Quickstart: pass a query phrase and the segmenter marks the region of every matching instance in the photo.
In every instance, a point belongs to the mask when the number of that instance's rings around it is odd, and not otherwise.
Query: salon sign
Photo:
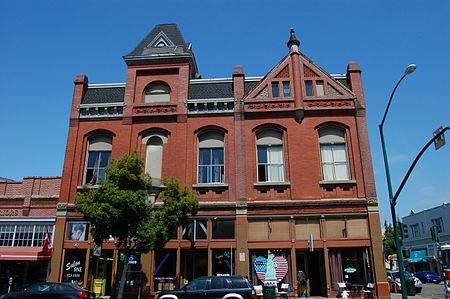
[[[80,252],[78,251],[67,251],[65,256],[64,263],[63,281],[65,282],[78,283],[83,282],[84,276],[85,251]]]

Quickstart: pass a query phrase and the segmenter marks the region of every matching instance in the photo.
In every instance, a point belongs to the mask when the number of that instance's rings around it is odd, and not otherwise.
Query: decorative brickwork
[[[277,74],[275,78],[289,78],[289,67],[287,66],[285,67],[283,68],[285,69],[283,69]]]
[[[260,99],[261,98],[267,98],[269,97],[268,92],[268,88],[267,86],[262,90],[260,91],[256,97],[256,98]]]
[[[316,73],[306,66],[304,66],[304,76],[307,78],[311,78],[318,77],[320,76],[316,74]]]

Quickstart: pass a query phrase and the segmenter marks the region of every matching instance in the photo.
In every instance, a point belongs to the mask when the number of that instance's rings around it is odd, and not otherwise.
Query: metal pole
[[[404,186],[410,175],[415,166],[420,158],[429,146],[434,143],[436,139],[440,138],[440,136],[444,134],[444,132],[450,129],[450,127],[445,127],[438,133],[432,138],[428,141],[428,142],[422,149],[416,157],[415,159],[408,170],[405,176],[400,185],[393,198],[392,201],[395,207],[397,199]]]
[[[393,195],[391,179],[388,161],[383,132],[383,124],[390,104],[394,93],[398,85],[405,76],[403,76],[397,84],[394,89],[392,93],[385,113],[382,122],[379,126],[380,135],[381,139],[383,155],[385,167],[386,177],[388,188],[393,227],[394,231],[394,237],[396,249],[398,264],[401,285],[402,299],[407,299],[406,280],[405,282],[403,263],[403,259],[399,237],[397,219],[395,208],[395,202],[393,202]]]
[[[381,122],[379,126],[381,140],[382,146],[385,169],[388,188],[390,205],[394,232],[394,236],[396,248],[398,263],[399,272],[400,278],[402,295],[402,299],[407,299],[406,284],[404,275],[403,260],[401,248],[401,244],[399,238],[399,234],[396,214],[395,207],[396,202],[393,200],[394,196],[393,195],[391,179],[386,149],[383,131],[383,126],[389,109],[394,95],[399,85],[405,77],[415,71],[416,67],[414,64],[410,64],[406,69],[403,75],[397,83],[392,91],[385,111]]]

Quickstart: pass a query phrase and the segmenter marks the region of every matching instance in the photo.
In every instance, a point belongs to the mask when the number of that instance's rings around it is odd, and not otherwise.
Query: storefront
[[[329,258],[332,290],[339,291],[338,283],[343,282],[356,289],[362,289],[369,283],[373,283],[374,279],[373,278],[370,254],[370,248],[364,247],[357,248],[345,248],[329,249]]]
[[[18,221],[14,222],[8,221],[0,221],[0,270],[1,288],[0,290],[2,294],[12,291],[20,290],[36,282],[46,281],[49,270],[49,263],[51,256],[51,251],[44,247],[44,241],[47,237],[49,243],[53,232],[53,224],[46,222],[39,222],[35,220],[33,221]]]

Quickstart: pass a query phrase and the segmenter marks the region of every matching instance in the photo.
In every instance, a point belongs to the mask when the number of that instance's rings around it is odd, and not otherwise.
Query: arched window
[[[146,145],[145,171],[146,174],[149,174],[152,180],[152,185],[157,186],[161,185],[162,175],[163,148],[163,144],[167,143],[167,137],[165,134],[157,132],[153,132],[148,134],[142,139],[142,143]]]
[[[283,135],[281,131],[273,129],[266,129],[257,133],[256,137],[257,139],[257,162],[258,182],[284,182],[284,166],[283,143]]]
[[[323,181],[330,181],[349,180],[350,176],[347,153],[346,147],[345,130],[334,127],[330,127],[319,130],[319,137],[322,171]]]
[[[145,103],[160,102],[169,102],[170,100],[170,94],[171,90],[169,86],[165,83],[161,81],[157,81],[159,82],[154,82],[148,85],[145,90],[145,96],[144,101]]]
[[[198,183],[203,184],[220,183],[224,183],[224,134],[218,132],[211,131],[200,134],[198,138],[199,142],[198,161]]]
[[[102,135],[97,135],[89,138],[88,143],[88,149],[87,154],[85,176],[84,183],[86,184],[97,185],[106,179],[106,175],[105,168],[109,164],[111,156],[112,146],[112,139],[110,136]]]

